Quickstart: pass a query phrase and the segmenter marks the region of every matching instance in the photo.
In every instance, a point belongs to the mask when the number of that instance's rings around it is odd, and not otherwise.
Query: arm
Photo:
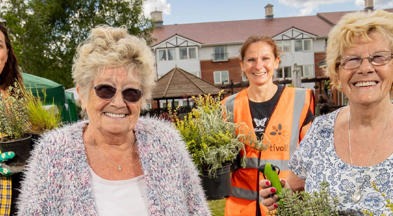
[[[189,214],[190,215],[202,215],[207,216],[211,215],[206,200],[204,192],[201,185],[200,179],[198,176],[198,171],[193,163],[191,158],[185,147],[186,145],[180,137],[176,131],[176,138],[178,149],[179,154],[182,159],[178,161],[183,161],[182,165],[181,174],[183,177],[183,183],[186,194],[185,193],[186,202]]]
[[[18,205],[18,215],[50,215],[49,210],[48,212],[50,206],[54,204],[51,201],[49,187],[51,184],[50,179],[51,175],[48,171],[49,162],[50,160],[49,156],[50,150],[46,146],[50,139],[47,135],[45,138],[41,139],[34,149],[28,163],[25,173],[25,177],[21,184],[21,191],[19,196]]]

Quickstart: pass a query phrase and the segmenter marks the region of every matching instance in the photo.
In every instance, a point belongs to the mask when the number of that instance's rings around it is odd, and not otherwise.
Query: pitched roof
[[[213,22],[182,24],[164,25],[155,29],[154,30],[152,35],[154,40],[152,46],[153,46],[177,34],[182,36],[199,42],[203,44],[217,44],[240,43],[244,42],[249,35],[264,35],[272,37],[277,35],[293,27],[315,35],[318,37],[327,37],[332,25],[336,24],[339,19],[345,14],[352,11],[348,11],[344,12],[334,12],[322,13],[312,16],[304,16],[288,17],[268,19],[260,19],[233,21]],[[387,9],[387,11],[393,11],[393,9]]]
[[[356,12],[354,11],[342,11],[340,12],[332,12],[318,13],[317,16],[329,23],[333,25],[337,24],[337,23],[343,15],[344,15],[351,12]],[[384,10],[389,12],[393,12],[393,8],[389,9],[384,9]]]
[[[152,94],[153,99],[172,98],[182,98],[191,96],[195,96],[205,94],[217,94],[221,90],[207,82],[188,72],[180,68],[176,67],[170,71],[158,80]]]

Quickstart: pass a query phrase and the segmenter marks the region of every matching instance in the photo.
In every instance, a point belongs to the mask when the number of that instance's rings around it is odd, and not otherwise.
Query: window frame
[[[179,59],[182,60],[190,60],[199,58],[197,56],[197,48],[196,46],[193,46],[189,47],[179,47]],[[186,51],[186,58],[182,58],[181,51],[181,49],[185,49]],[[192,58],[191,59],[190,49],[194,49],[195,51],[195,56]]]
[[[174,48],[161,48],[159,49],[158,50],[158,61],[174,61],[176,58],[176,49]],[[172,59],[169,59],[169,55],[170,51],[168,50],[173,50],[173,55]],[[161,59],[160,52],[162,52],[163,50],[165,57],[165,59]]]
[[[227,46],[223,45],[219,45],[221,46],[217,46],[213,47],[212,61],[215,62],[228,61],[228,59]],[[215,51],[219,48],[222,48],[223,49],[222,52],[217,52]],[[219,53],[220,57],[222,56],[222,58],[217,58],[217,57]]]
[[[213,80],[214,84],[229,84],[230,81],[229,76],[229,71],[227,70],[224,70],[220,71],[214,71],[213,74]],[[222,82],[223,78],[223,73],[226,73],[227,75],[227,80],[226,82]],[[216,74],[220,73],[218,74],[220,74],[219,77],[220,78],[219,83],[216,79]]]
[[[309,52],[313,51],[313,39],[297,39],[296,41],[295,39],[295,43],[294,50],[296,52]],[[310,48],[306,50],[305,47],[305,42],[308,41],[310,42]],[[299,50],[297,50],[297,45],[300,40],[301,42],[301,49]]]

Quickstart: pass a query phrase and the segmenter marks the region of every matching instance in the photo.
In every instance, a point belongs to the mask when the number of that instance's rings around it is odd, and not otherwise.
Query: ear
[[[241,72],[244,73],[244,67],[243,62],[240,58],[239,60],[240,68],[241,68]]]
[[[281,61],[280,56],[277,56],[274,61],[274,70],[277,70],[279,66],[280,62]]]
[[[86,102],[85,102],[83,97],[81,96],[79,87],[80,86],[76,85],[76,90],[78,94],[82,110],[86,110],[86,105],[85,107]]]

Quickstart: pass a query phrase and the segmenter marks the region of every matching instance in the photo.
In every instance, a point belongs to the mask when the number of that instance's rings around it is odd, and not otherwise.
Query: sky
[[[274,17],[282,17],[301,16],[314,15],[319,12],[349,11],[356,10],[360,10],[364,9],[364,0],[144,0],[144,12],[150,18],[150,12],[154,10],[159,10],[163,11],[163,19],[164,25],[190,23],[239,20],[260,19],[265,17],[264,7],[268,4],[273,4]],[[380,9],[393,8],[393,0],[374,0],[374,9]]]

